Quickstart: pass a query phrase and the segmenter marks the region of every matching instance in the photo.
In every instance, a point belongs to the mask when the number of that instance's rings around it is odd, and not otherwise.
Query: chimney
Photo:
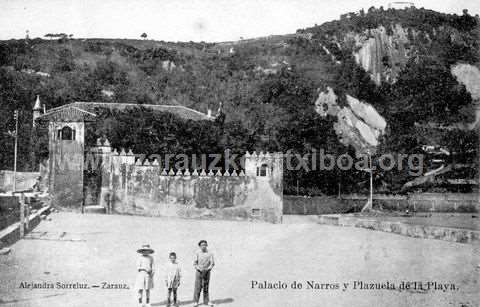
[[[211,117],[212,115],[212,113],[211,109],[208,109],[207,114],[208,117]]]

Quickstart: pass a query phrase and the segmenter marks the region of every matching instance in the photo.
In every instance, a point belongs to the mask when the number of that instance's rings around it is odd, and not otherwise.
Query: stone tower
[[[247,176],[260,178],[260,179],[264,178],[274,184],[275,188],[280,188],[283,180],[283,157],[282,153],[265,153],[261,152],[258,154],[255,152],[251,154],[247,152],[245,156],[245,175]]]
[[[273,190],[281,194],[283,193],[283,154],[279,152],[273,153],[263,152],[257,153],[255,152],[251,154],[247,152],[245,155],[245,175],[252,178],[255,177],[257,180],[257,182],[267,182]]]
[[[251,154],[247,152],[245,155],[245,177],[247,181],[247,185],[250,190],[246,203],[248,203],[251,209],[251,214],[252,218],[260,217],[265,220],[276,222],[281,222],[283,207],[283,153],[257,153],[255,152]]]
[[[80,209],[83,204],[83,190],[85,139],[85,122],[94,120],[95,114],[67,105],[58,108],[52,109],[39,117],[40,120],[49,122],[48,128],[49,138],[49,153],[48,180],[49,192],[53,197],[54,204],[65,207]]]
[[[37,94],[36,99],[33,107],[32,118],[32,128],[30,132],[30,142],[31,146],[30,157],[30,168],[34,171],[38,169],[37,163],[40,161],[36,161],[35,149],[35,145],[34,145],[37,139],[37,127],[38,123],[37,120],[42,114],[42,109],[39,97]]]

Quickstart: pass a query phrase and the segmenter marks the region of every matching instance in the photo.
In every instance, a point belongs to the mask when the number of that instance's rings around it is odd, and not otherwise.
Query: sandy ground
[[[52,221],[44,221],[25,239],[14,244],[9,255],[0,256],[0,306],[137,306],[133,289],[20,289],[21,282],[85,283],[90,286],[104,282],[132,285],[135,279],[136,249],[147,242],[154,248],[157,271],[151,306],[165,306],[165,291],[162,281],[162,266],[167,260],[169,251],[176,251],[184,272],[179,294],[182,306],[191,306],[194,276],[192,257],[199,239],[207,239],[218,263],[211,274],[211,298],[218,306],[289,306],[479,306],[480,247],[436,240],[425,240],[355,228],[345,228],[308,223],[307,219],[293,219],[282,225],[242,222],[170,219],[126,216],[84,215],[69,213],[51,214]],[[455,284],[455,290],[440,291],[398,290],[401,281],[437,282]],[[398,286],[395,290],[352,289],[354,280],[369,283],[390,282]],[[252,281],[284,282],[288,289],[252,289]],[[307,289],[307,280],[321,284],[340,284],[340,289]],[[290,289],[294,280],[303,284],[302,289]],[[343,291],[343,283],[349,283],[347,290]]]

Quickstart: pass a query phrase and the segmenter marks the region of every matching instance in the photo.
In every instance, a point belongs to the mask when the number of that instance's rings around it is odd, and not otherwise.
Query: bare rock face
[[[317,113],[324,117],[328,115],[337,116],[338,113],[340,109],[337,103],[337,97],[332,88],[328,87],[326,92],[321,92],[318,97],[315,103],[315,109]]]
[[[357,117],[362,119],[368,126],[373,128],[379,132],[383,132],[386,127],[386,122],[384,118],[379,114],[373,106],[365,102],[361,102],[361,101],[349,95],[346,95],[347,101],[350,107],[353,112]]]
[[[470,123],[458,123],[457,126],[464,129],[471,130],[477,128],[477,130],[480,123],[480,71],[478,67],[468,64],[459,63],[451,67],[451,72],[456,78],[458,82],[464,85],[466,89],[471,95],[472,99],[474,103],[475,118],[474,122]]]
[[[337,97],[332,88],[328,87],[326,92],[321,92],[315,103],[315,109],[317,113],[324,117],[328,115],[336,117],[338,121],[333,125],[340,142],[346,146],[351,145],[354,147],[357,153],[375,152],[375,148],[379,142],[379,137],[384,134],[387,123],[384,118],[380,115],[372,105],[361,101],[351,96],[347,95],[347,101],[348,105],[344,107],[339,106],[337,102]]]
[[[460,63],[452,66],[451,69],[451,73],[457,78],[458,82],[465,85],[466,89],[471,95],[473,100],[480,100],[480,71],[478,67],[468,64],[464,64]]]
[[[366,31],[360,34],[356,33],[348,33],[344,40],[353,41],[354,49],[354,54],[357,64],[361,65],[366,71],[370,73],[372,79],[378,86],[381,81],[394,82],[398,76],[399,72],[405,65],[410,55],[410,47],[408,36],[408,31],[404,29],[400,24],[395,24],[389,32],[382,26],[372,30]]]
[[[166,61],[162,61],[162,67],[165,71],[169,72],[173,71],[176,67],[175,63],[174,62],[169,60],[164,60]]]

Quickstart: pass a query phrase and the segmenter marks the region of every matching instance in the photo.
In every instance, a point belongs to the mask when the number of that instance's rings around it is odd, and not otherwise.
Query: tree
[[[472,121],[472,111],[466,113],[466,110],[471,110],[472,104],[472,98],[463,85],[460,85],[449,69],[437,61],[427,58],[420,58],[409,61],[404,69],[399,76],[398,80],[393,87],[393,93],[396,98],[397,103],[392,106],[391,113],[398,113],[409,112],[412,121],[421,122],[433,122],[445,125],[461,121]]]
[[[144,39],[148,38],[147,37],[147,35],[145,32],[141,34],[141,37]]]
[[[59,57],[57,62],[55,66],[54,66],[56,71],[65,72],[74,70],[75,66],[73,55],[70,49],[68,49],[64,48],[58,52]]]

